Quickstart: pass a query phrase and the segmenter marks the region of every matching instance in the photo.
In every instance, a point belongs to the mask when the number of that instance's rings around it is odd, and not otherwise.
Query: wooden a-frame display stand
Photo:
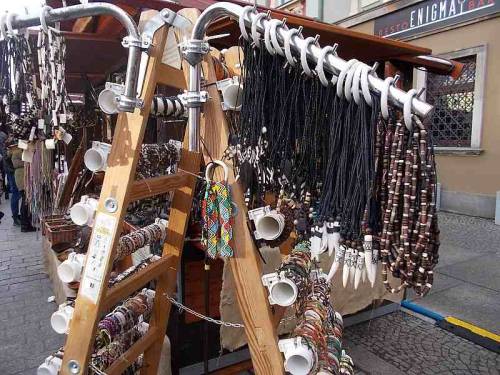
[[[94,343],[97,324],[101,317],[118,303],[146,285],[150,280],[156,280],[156,293],[148,332],[109,367],[103,371],[109,375],[120,374],[127,368],[144,352],[144,358],[141,375],[156,375],[171,305],[165,295],[171,295],[175,292],[177,275],[196,182],[194,175],[200,171],[201,154],[182,149],[178,173],[148,180],[133,181],[152,101],[157,84],[163,84],[181,89],[186,87],[188,70],[185,65],[184,72],[160,63],[169,27],[163,26],[155,33],[148,63],[143,88],[140,96],[145,106],[132,113],[120,113],[116,125],[112,147],[102,188],[85,266],[65,347],[61,374],[86,374]],[[272,314],[264,287],[261,282],[261,268],[260,259],[246,222],[246,211],[242,188],[234,180],[234,176],[230,176],[229,181],[232,191],[232,198],[238,209],[233,231],[234,237],[235,257],[228,260],[236,283],[236,293],[252,358],[253,367],[256,373],[274,375],[283,373],[283,361],[278,349],[276,328],[279,317]],[[166,238],[161,259],[112,287],[107,287],[127,205],[132,201],[160,194],[174,190]],[[209,101],[204,105],[201,123],[201,135],[204,140],[206,156],[221,157],[227,146],[228,138],[228,127],[222,109],[218,92],[214,85],[208,85]],[[206,82],[216,82],[216,77],[212,59],[206,58],[202,64]],[[197,9],[185,9],[179,12],[193,23],[200,16]]]

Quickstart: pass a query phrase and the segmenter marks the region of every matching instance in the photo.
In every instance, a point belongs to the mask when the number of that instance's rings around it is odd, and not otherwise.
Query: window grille
[[[428,73],[426,87],[427,87],[426,100],[431,104],[435,106],[434,114],[431,123],[431,129],[434,145],[440,147],[471,147],[471,142],[474,102],[474,92],[476,73],[476,55],[472,55],[454,59],[464,64],[464,69],[460,76],[455,80],[451,77]]]

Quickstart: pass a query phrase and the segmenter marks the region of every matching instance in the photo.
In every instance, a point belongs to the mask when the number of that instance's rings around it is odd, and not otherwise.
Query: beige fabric
[[[52,283],[52,287],[56,301],[58,305],[66,302],[68,297],[76,297],[76,292],[68,287],[67,285],[60,280],[57,274],[57,268],[61,263],[58,259],[55,252],[51,248],[50,242],[44,237],[42,242],[43,246],[42,250],[45,268],[46,271]]]
[[[332,300],[334,308],[343,315],[353,314],[369,306],[374,300],[383,299],[387,299],[396,302],[401,301],[403,293],[393,295],[385,291],[381,278],[380,265],[379,268],[376,283],[372,289],[367,279],[365,284],[361,284],[357,291],[351,287],[343,288],[342,283],[342,270],[338,271],[334,278],[332,286]],[[229,267],[226,264],[224,268],[220,308],[222,321],[242,323],[236,298],[235,292],[235,282]],[[222,326],[220,332],[221,346],[229,350],[234,350],[246,344],[246,340],[244,329],[227,327]],[[267,264],[263,264],[263,273],[269,273],[278,268],[281,262],[281,255],[278,248],[273,249],[266,247],[260,249]],[[285,320],[279,325],[278,334],[284,334],[289,332],[295,327],[295,322]],[[328,272],[332,261],[326,253],[321,255],[321,266],[324,271]],[[293,315],[293,309],[289,308],[284,316],[289,316]],[[394,286],[399,285],[398,280],[390,279]]]

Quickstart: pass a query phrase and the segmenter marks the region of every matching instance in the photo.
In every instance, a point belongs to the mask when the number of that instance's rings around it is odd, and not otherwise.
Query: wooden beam
[[[119,375],[123,373],[143,352],[158,340],[161,332],[155,327],[150,327],[145,335],[141,338],[135,343],[110,366],[105,370],[106,375]],[[162,342],[163,345],[163,339]]]
[[[233,375],[240,374],[245,371],[251,370],[253,366],[252,364],[252,360],[245,360],[245,361],[234,364],[215,371],[210,373],[213,375]]]
[[[175,260],[173,257],[165,256],[149,265],[128,278],[111,287],[107,292],[102,305],[102,311],[108,311],[125,298],[133,294],[133,293],[141,288],[150,281],[158,278],[160,274],[166,272],[169,268],[173,266]]]
[[[102,256],[98,262],[91,265],[92,257],[88,256],[75,305],[74,313],[70,325],[70,333],[67,338],[61,371],[62,375],[72,375],[68,365],[69,361],[76,361],[80,367],[80,373],[86,373],[90,356],[93,350],[96,327],[100,316],[117,245],[121,232],[123,221],[129,201],[129,195],[134,179],[144,133],[148,120],[152,100],[156,87],[156,67],[160,62],[168,30],[164,27],[155,33],[152,49],[146,70],[144,88],[140,97],[144,103],[144,107],[131,113],[124,112],[119,114],[114,132],[112,149],[108,158],[108,166],[101,191],[96,217],[96,222],[93,228],[88,253]],[[116,202],[114,210],[105,208],[105,201],[111,198]]]
[[[169,65],[162,63],[158,69],[158,83],[164,85],[182,90],[185,90],[187,87],[186,81],[182,70],[177,69]]]
[[[98,20],[96,30],[96,34],[100,35],[113,36],[120,36],[123,32],[123,27],[118,20],[111,16],[100,16]],[[121,3],[117,4],[132,17],[134,17],[139,13],[140,9],[134,6]]]
[[[76,19],[74,25],[73,23],[72,31],[78,33],[87,32],[91,32],[92,30],[91,31],[93,24],[93,17],[86,17],[82,18]]]
[[[155,196],[177,189],[185,185],[188,180],[188,174],[181,171],[177,172],[178,173],[142,180],[137,180],[133,183],[129,197],[130,202]]]
[[[266,290],[261,281],[261,261],[247,225],[247,215],[243,189],[239,183],[235,182],[235,177],[230,173],[229,180],[233,201],[238,207],[238,215],[234,218],[233,233],[235,248],[235,256],[227,262],[233,274],[236,287],[236,295],[244,325],[254,369],[256,374],[277,375],[284,373],[282,356],[278,348],[278,340],[277,331],[273,324],[273,315],[270,308]],[[203,107],[203,115],[201,121],[201,132],[207,152],[215,159],[221,159],[226,148],[229,137],[229,128],[222,110],[220,95],[213,84],[205,88],[208,92],[210,99]],[[216,77],[212,59],[207,55],[202,65],[203,73],[207,82],[214,82]],[[184,9],[178,13],[194,23],[201,12],[195,9]],[[188,75],[188,71],[183,64],[184,73]],[[215,176],[220,177],[217,168]]]

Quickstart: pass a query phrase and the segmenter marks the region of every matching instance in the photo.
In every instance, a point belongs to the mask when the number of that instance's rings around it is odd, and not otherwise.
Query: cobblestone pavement
[[[393,375],[400,374],[415,375],[430,374],[434,375],[439,374],[468,375],[483,374],[500,375],[500,355],[472,343],[438,327],[431,323],[400,311],[364,323],[346,328],[344,336],[344,344],[352,355],[357,367],[367,374],[388,374]]]
[[[6,214],[0,226],[0,375],[35,374],[38,366],[45,358],[63,344],[64,336],[55,334],[50,327],[49,318],[57,306],[46,299],[52,294],[50,282],[44,271],[41,250],[41,240],[36,233],[23,233],[12,225],[8,201],[0,205],[0,209]],[[428,322],[403,312],[398,312],[346,329],[344,342],[356,365],[356,375],[441,374],[500,374],[500,356],[443,330]],[[443,238],[442,263],[438,269],[437,284],[431,295],[420,301],[436,311],[444,313],[444,309],[458,308],[454,316],[467,320],[470,308],[479,302],[459,300],[456,304],[440,305],[439,300],[453,299],[446,292],[455,289],[458,296],[462,293],[460,288],[477,288],[479,297],[484,301],[484,293],[489,292],[499,302],[497,287],[493,267],[487,265],[481,269],[491,274],[483,275],[463,270],[461,277],[453,267],[478,262],[482,256],[499,256],[500,229],[486,220],[442,213],[441,218]],[[482,321],[498,323],[498,308],[494,316],[487,308]],[[493,301],[490,310],[496,308]]]
[[[435,270],[434,285],[429,294],[422,299],[415,299],[415,302],[445,316],[453,316],[479,326],[500,335],[500,226],[494,224],[493,220],[441,212],[439,218],[441,233],[441,242],[439,262]],[[413,298],[413,294],[409,293],[409,298]]]
[[[57,306],[53,303],[47,303],[47,298],[52,294],[49,280],[45,273],[41,251],[41,242],[36,233],[22,233],[18,227],[13,227],[10,211],[9,201],[1,203],[0,210],[6,214],[0,225],[0,375],[21,374],[36,374],[36,369],[47,356],[63,344],[64,337],[54,333],[50,326],[50,316]]]

